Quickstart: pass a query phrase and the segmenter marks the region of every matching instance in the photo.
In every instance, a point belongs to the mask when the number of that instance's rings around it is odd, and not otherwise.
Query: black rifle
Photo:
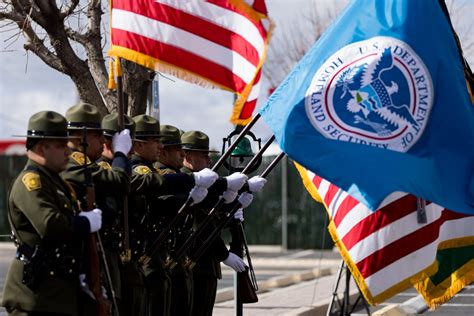
[[[195,265],[198,259],[204,254],[215,239],[220,236],[221,231],[232,221],[234,215],[241,206],[240,202],[236,202],[232,209],[224,214],[224,217],[213,232],[202,244],[194,253],[190,255],[185,265],[186,268],[192,269]],[[282,151],[272,162],[264,171],[260,176],[265,178],[274,168],[285,155]]]
[[[213,219],[215,214],[222,208],[225,203],[225,199],[221,198],[219,200],[210,211],[204,220],[201,224],[188,238],[180,247],[177,251],[173,253],[167,263],[167,267],[174,268],[176,264],[178,259],[182,257],[186,252],[194,243],[197,239],[205,230],[207,226],[211,223]],[[252,168],[255,162],[261,159],[262,155],[275,139],[274,134],[263,146],[242,171],[243,174],[247,174],[250,168]]]
[[[129,221],[128,202],[128,196],[124,194],[123,199],[123,213],[122,215],[124,235],[123,236],[123,248],[120,254],[120,257],[123,263],[130,262],[131,258],[130,237]],[[124,128],[124,96],[123,87],[122,72],[120,62],[120,58],[117,58],[116,62],[117,88],[118,106],[117,104],[118,120],[118,128],[121,132]]]
[[[191,197],[188,197],[186,201],[178,211],[174,218],[169,222],[166,228],[162,230],[158,236],[145,251],[141,258],[139,259],[139,263],[143,264],[147,264],[156,253],[165,240],[167,240],[169,236],[173,230],[189,212],[189,207],[192,205],[193,201]],[[212,168],[214,172],[219,168],[230,155],[233,150],[237,145],[240,141],[257,121],[260,117],[260,114],[257,114],[248,125],[245,126],[245,127],[238,136],[229,147],[226,152],[222,155]]]

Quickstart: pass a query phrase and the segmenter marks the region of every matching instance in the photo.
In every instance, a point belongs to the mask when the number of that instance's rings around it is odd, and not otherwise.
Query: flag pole
[[[115,63],[115,71],[117,79],[117,98],[118,102],[117,106],[118,120],[118,126],[119,132],[123,130],[125,126],[124,114],[124,102],[123,83],[121,63],[121,59],[117,56]],[[123,227],[124,231],[123,242],[123,249],[121,255],[120,255],[122,262],[130,262],[131,258],[131,254],[129,234],[129,226],[128,203],[128,196],[124,194],[123,201]]]

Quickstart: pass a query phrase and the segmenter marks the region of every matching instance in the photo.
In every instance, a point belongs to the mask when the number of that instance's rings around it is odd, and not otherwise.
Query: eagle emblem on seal
[[[387,85],[381,78],[383,73],[393,68],[394,64],[391,48],[387,48],[380,54],[378,54],[377,59],[373,62],[350,67],[343,72],[339,78],[336,85],[338,88],[342,88],[343,92],[340,98],[344,98],[349,93],[351,97],[346,104],[346,110],[353,114],[354,124],[362,124],[371,129],[380,136],[388,136],[392,134],[394,130],[408,125],[409,124],[418,128],[418,124],[411,113],[407,104],[395,104],[392,98],[393,94],[399,92],[399,88],[396,82],[392,81]]]

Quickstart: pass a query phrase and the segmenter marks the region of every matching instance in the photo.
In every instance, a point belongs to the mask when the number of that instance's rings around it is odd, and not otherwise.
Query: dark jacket
[[[220,279],[222,277],[220,265],[220,262],[224,260],[228,257],[228,250],[222,238],[218,237],[196,263],[193,269],[193,275],[199,275],[212,276]],[[207,216],[208,213],[218,200],[219,196],[226,190],[226,183],[224,179],[224,182],[218,182],[209,188],[208,197],[202,202],[192,207],[193,209],[194,225],[193,223],[194,229],[197,229]],[[215,228],[215,223],[211,223],[200,236],[191,250],[191,254],[202,245],[203,241],[210,235]],[[180,170],[185,173],[192,173],[190,169],[184,167]]]

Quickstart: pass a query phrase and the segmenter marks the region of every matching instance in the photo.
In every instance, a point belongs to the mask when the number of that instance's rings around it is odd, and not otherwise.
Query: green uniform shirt
[[[30,160],[29,159],[25,168],[16,179],[13,184],[9,198],[9,213],[19,242],[33,248],[37,245],[41,245],[46,257],[55,263],[47,266],[37,290],[33,291],[22,283],[24,262],[14,259],[11,265],[6,279],[3,296],[2,306],[28,311],[61,313],[75,315],[78,309],[78,304],[77,300],[79,287],[78,273],[71,274],[68,279],[60,277],[56,266],[61,265],[61,258],[73,257],[77,265],[83,258],[83,244],[90,228],[87,219],[75,214],[78,213],[77,204],[70,187],[56,174]],[[57,261],[53,261],[56,257],[54,254],[57,248],[62,249]]]
[[[119,252],[118,248],[122,238],[121,218],[121,208],[123,204],[123,197],[128,194],[130,183],[128,160],[123,154],[116,154],[113,161],[109,163],[102,160],[98,162],[93,162],[87,161],[89,171],[91,172],[95,195],[95,203],[102,211],[102,226],[99,232],[107,258],[107,262],[115,293],[117,298],[121,298],[120,263]],[[84,154],[75,150],[71,155],[66,169],[61,175],[65,179],[73,186],[82,205],[85,209],[85,198],[86,194],[84,170]]]

